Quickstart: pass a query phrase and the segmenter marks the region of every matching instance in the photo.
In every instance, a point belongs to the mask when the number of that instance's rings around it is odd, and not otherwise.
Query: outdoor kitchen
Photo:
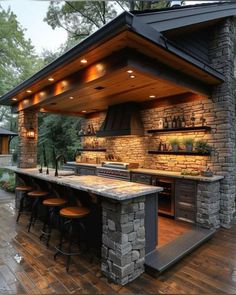
[[[49,219],[43,226],[42,235],[49,242],[51,229],[60,231],[61,239],[55,257],[60,254],[67,256],[66,271],[70,270],[70,256],[76,255],[69,248],[65,252],[61,244],[65,235],[70,243],[77,231],[90,237],[90,243],[96,245],[100,254],[101,271],[109,281],[124,285],[139,277],[144,271],[151,273],[162,273],[199,246],[208,241],[220,227],[229,228],[234,218],[235,208],[235,166],[234,101],[231,85],[233,81],[233,42],[232,23],[230,18],[219,21],[216,26],[204,24],[211,33],[209,38],[204,33],[204,27],[191,27],[189,32],[199,32],[200,39],[207,43],[208,62],[188,53],[172,42],[174,28],[164,29],[165,37],[158,36],[153,22],[152,26],[139,20],[146,17],[145,13],[135,15],[124,13],[110,23],[48,66],[1,98],[1,103],[11,105],[13,111],[18,113],[18,130],[19,140],[18,167],[8,168],[16,172],[17,186],[16,200],[19,205],[18,222],[24,211],[22,198],[33,195],[33,202],[28,231],[33,227],[42,206],[46,204],[57,217]],[[37,162],[38,112],[80,116],[80,126],[76,132],[80,142],[73,159],[65,159],[64,155],[55,155],[55,169]],[[55,221],[59,215],[70,223],[72,227],[62,229]],[[62,201],[55,210],[53,203],[44,203],[51,194]],[[76,211],[66,209],[65,203],[78,207]],[[55,77],[55,82],[48,84],[49,77]],[[48,223],[50,232],[46,231]]]

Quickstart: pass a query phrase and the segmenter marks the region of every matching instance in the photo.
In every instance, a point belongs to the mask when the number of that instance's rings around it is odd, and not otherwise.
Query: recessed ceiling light
[[[17,98],[13,97],[15,98],[12,98],[13,101],[17,101]]]
[[[71,99],[71,100],[75,98],[72,96],[70,96],[69,99]]]
[[[130,79],[131,77],[132,79],[136,77],[135,75],[130,75]]]
[[[87,60],[85,59],[81,59],[80,61],[82,64],[86,64],[87,62]]]
[[[127,73],[131,74],[132,72],[133,74],[133,70],[127,70]]]
[[[32,93],[32,91],[28,89],[28,90],[25,91],[28,93]]]
[[[154,95],[149,95],[149,98],[156,98],[156,96]]]
[[[43,108],[44,107],[40,108],[40,112],[44,112],[46,110]]]
[[[86,113],[88,111],[84,110],[83,109],[82,113]]]
[[[48,78],[48,81],[54,81],[54,79],[55,78],[52,77]]]

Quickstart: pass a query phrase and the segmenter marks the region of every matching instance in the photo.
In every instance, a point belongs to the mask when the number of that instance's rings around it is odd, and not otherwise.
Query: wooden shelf
[[[77,136],[81,138],[82,137],[96,137],[96,134],[87,134],[83,135],[79,135]]]
[[[92,149],[94,148],[84,148],[82,149],[77,149],[77,150],[82,152],[86,151],[97,152],[106,152],[106,149],[104,148]]]
[[[173,151],[159,151],[151,150],[147,152],[149,153],[147,154],[165,154],[180,155],[198,156],[208,156],[211,154],[209,153],[205,153],[203,154],[198,152],[194,152],[180,151],[177,152]]]
[[[207,126],[190,126],[192,127],[178,128],[173,128],[167,129],[169,128],[163,129],[159,129],[147,130],[147,133],[151,134],[156,133],[166,133],[183,132],[192,132],[190,131],[202,132],[211,131],[211,127]]]

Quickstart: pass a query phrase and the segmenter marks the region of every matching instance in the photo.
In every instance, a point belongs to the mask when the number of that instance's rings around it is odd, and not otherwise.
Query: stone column
[[[145,250],[145,229],[144,225],[145,211],[145,197],[140,197],[135,199],[119,202],[106,199],[102,201],[103,219],[102,252],[102,272],[110,279],[116,283],[124,285],[138,277],[144,272]]]
[[[220,209],[220,222],[223,227],[229,227],[235,211],[235,197],[236,187],[235,172],[236,168],[235,159],[235,99],[233,94],[234,84],[233,86],[234,66],[234,27],[232,18],[228,18],[217,25],[215,30],[211,37],[209,48],[210,61],[213,68],[224,74],[225,78],[225,82],[214,88],[212,96],[213,105],[214,121],[216,125],[216,129],[213,133],[213,138],[214,154],[212,160],[213,171],[226,177],[221,181],[220,192],[221,190]]]
[[[18,167],[21,168],[35,168],[37,165],[37,147],[38,129],[38,125],[37,112],[34,110],[23,110],[25,111],[20,111],[18,115],[18,132],[19,136],[18,149]],[[34,128],[35,132],[35,137],[36,138],[32,139],[27,138],[27,132],[30,128]]]

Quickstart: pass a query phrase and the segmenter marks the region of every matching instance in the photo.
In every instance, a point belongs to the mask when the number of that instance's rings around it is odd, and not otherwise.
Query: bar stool
[[[17,217],[16,222],[19,222],[20,217],[23,212],[25,208],[24,207],[24,203],[27,197],[27,193],[33,190],[33,187],[25,185],[23,187],[23,185],[21,186],[17,186],[15,189],[16,192],[20,192],[21,194],[20,204],[18,212],[18,216]]]
[[[46,246],[49,247],[49,243],[51,235],[52,226],[53,224],[53,220],[54,216],[59,217],[59,209],[66,204],[67,201],[65,199],[54,197],[46,199],[43,201],[43,205],[47,207],[47,216],[45,219],[42,230],[42,233],[39,240],[46,239]]]
[[[31,215],[29,220],[28,231],[29,232],[30,232],[31,226],[34,225],[37,219],[38,215],[38,208],[40,203],[45,197],[49,195],[49,192],[47,191],[38,190],[35,190],[28,192],[27,196],[32,200]]]
[[[67,207],[60,210],[60,216],[64,218],[66,220],[65,221],[61,229],[61,232],[59,245],[56,249],[57,251],[54,256],[54,259],[56,259],[57,255],[62,254],[66,256],[67,256],[66,269],[67,273],[69,270],[71,256],[77,255],[80,253],[78,252],[71,252],[71,249],[73,241],[73,233],[76,222],[77,220],[77,223],[84,232],[85,234],[85,228],[82,222],[83,222],[85,218],[89,215],[90,211],[90,209],[86,207],[80,207],[77,206],[73,207]],[[68,240],[68,246],[67,251],[63,250],[62,249],[63,241],[65,233],[65,226],[67,225],[69,226],[68,231],[69,235]]]

